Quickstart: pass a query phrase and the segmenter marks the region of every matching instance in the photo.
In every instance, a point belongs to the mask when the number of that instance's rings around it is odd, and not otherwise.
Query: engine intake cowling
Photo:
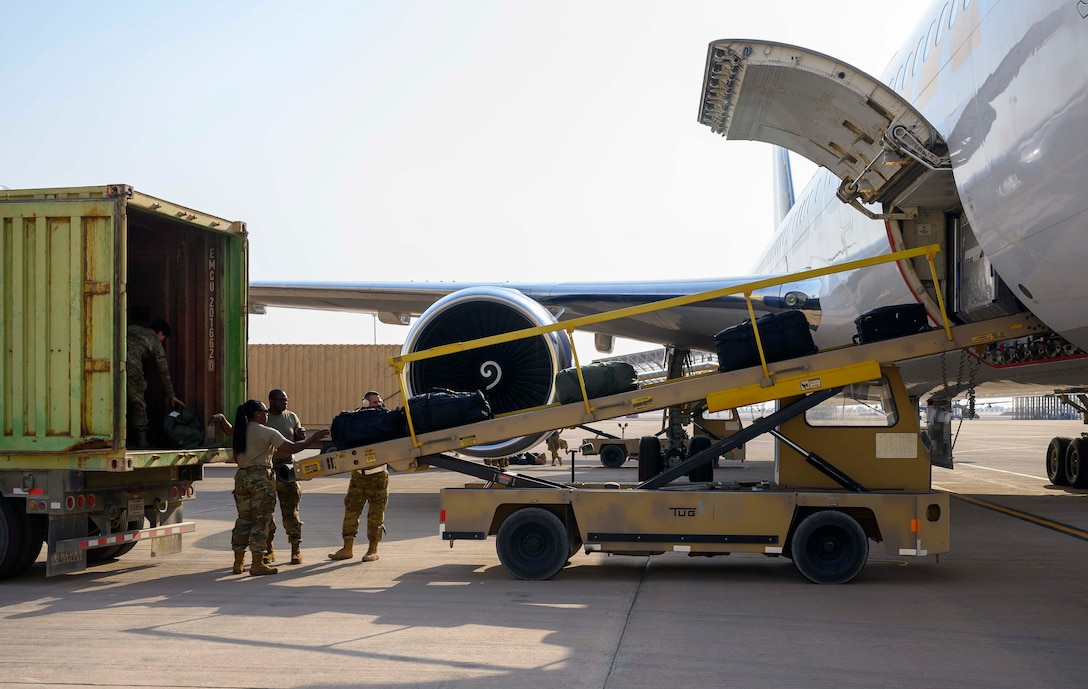
[[[422,394],[434,388],[445,388],[458,391],[483,390],[495,415],[552,403],[555,398],[555,375],[571,365],[571,344],[565,331],[556,331],[515,341],[408,363],[405,369],[408,395]],[[436,302],[424,312],[410,330],[403,347],[403,353],[412,353],[452,343],[462,342],[537,326],[554,324],[557,320],[544,307],[517,290],[500,287],[472,287],[450,294]],[[521,452],[541,442],[546,433],[465,449],[465,454],[480,457],[503,457]]]

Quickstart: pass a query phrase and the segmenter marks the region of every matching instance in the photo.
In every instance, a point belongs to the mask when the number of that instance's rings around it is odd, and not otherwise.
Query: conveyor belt
[[[664,382],[633,391],[590,400],[588,407],[585,403],[557,404],[525,410],[486,421],[370,445],[300,459],[285,468],[280,480],[304,480],[386,465],[396,471],[415,471],[427,462],[426,457],[525,436],[597,422],[701,400],[713,411],[812,393],[878,378],[880,363],[891,363],[1023,336],[1046,327],[1028,313],[993,320],[941,329],[869,344],[847,346],[791,360],[772,363],[767,377],[762,367],[693,376]]]

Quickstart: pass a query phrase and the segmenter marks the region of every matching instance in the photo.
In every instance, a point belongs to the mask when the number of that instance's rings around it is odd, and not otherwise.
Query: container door
[[[0,363],[0,445],[5,451],[47,453],[85,449],[108,449],[116,446],[120,416],[115,400],[123,399],[117,362],[122,360],[123,344],[118,341],[122,277],[117,260],[121,234],[114,201],[82,199],[0,202],[0,347],[5,355]]]

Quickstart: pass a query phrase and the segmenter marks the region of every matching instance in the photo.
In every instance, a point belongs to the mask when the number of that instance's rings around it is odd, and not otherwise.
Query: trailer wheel
[[[1065,469],[1070,486],[1080,488],[1088,488],[1088,439],[1082,438],[1074,438],[1070,442],[1066,452]]]
[[[627,459],[627,455],[626,451],[622,446],[613,444],[601,446],[600,455],[600,461],[605,467],[616,468],[621,467]]]
[[[0,579],[4,579],[14,575],[16,567],[24,558],[25,554],[26,537],[25,528],[27,523],[24,514],[20,514],[11,500],[0,498]]]
[[[26,524],[24,550],[21,560],[15,564],[10,576],[19,576],[29,570],[36,561],[44,544],[47,531],[47,518],[43,515],[25,515]]]
[[[1046,468],[1049,481],[1056,486],[1069,486],[1069,479],[1066,472],[1065,457],[1072,438],[1064,437],[1055,437],[1050,441],[1047,452],[1046,461]]]
[[[707,462],[691,470],[688,474],[689,481],[695,483],[709,483],[714,481],[714,464],[712,460]],[[713,443],[709,437],[705,436],[694,436],[690,442],[688,452],[689,457],[704,451],[711,447]]]
[[[96,548],[87,550],[87,565],[94,565],[118,559],[132,550],[138,544],[137,540],[129,542]],[[146,518],[141,516],[138,520],[133,520],[126,526],[126,530],[135,530],[142,529],[146,523]],[[100,534],[100,530],[92,520],[89,527],[89,535],[95,536]]]
[[[566,564],[571,540],[565,526],[556,515],[544,508],[528,507],[515,511],[503,522],[498,531],[496,549],[501,563],[508,572],[518,579],[527,580],[546,580],[558,573]]]
[[[790,551],[795,566],[801,574],[814,583],[825,584],[840,584],[849,582],[860,572],[868,557],[868,539],[860,524],[852,517],[844,513],[832,510],[821,510],[810,514],[802,520],[793,534]]]
[[[638,464],[638,478],[640,482],[647,481],[663,471],[664,467],[660,439],[655,436],[644,436],[640,438]]]

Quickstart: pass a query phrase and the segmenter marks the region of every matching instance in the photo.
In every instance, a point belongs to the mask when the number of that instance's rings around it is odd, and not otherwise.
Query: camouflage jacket
[[[164,349],[155,332],[146,326],[130,325],[127,330],[127,366],[129,371],[142,371],[143,361],[152,356],[155,360],[166,397],[171,398],[176,396],[170,378],[167,361]]]

